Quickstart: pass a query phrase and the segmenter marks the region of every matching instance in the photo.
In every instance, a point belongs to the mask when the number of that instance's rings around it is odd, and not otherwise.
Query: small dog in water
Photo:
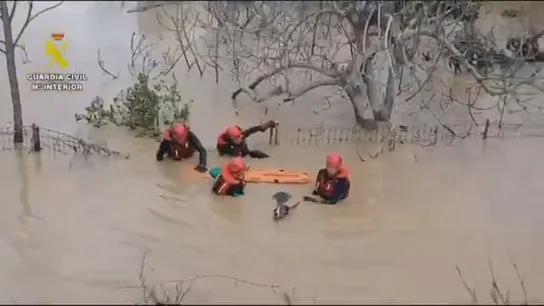
[[[292,196],[284,191],[279,191],[281,192],[278,192],[273,195],[273,199],[275,199],[277,204],[273,211],[274,220],[277,221],[282,219],[289,214],[289,211],[299,205],[300,202],[298,202],[292,206],[288,206],[286,203],[290,200]]]

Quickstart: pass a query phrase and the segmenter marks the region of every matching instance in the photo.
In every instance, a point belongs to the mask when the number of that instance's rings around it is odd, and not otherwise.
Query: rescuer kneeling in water
[[[244,179],[246,168],[245,160],[241,157],[234,157],[226,163],[225,163],[221,169],[220,175],[216,178],[213,185],[212,190],[214,192],[218,195],[238,196],[244,194],[244,188],[246,183]]]
[[[163,138],[156,155],[157,161],[162,161],[165,155],[177,161],[191,157],[195,151],[199,151],[199,165],[194,168],[200,172],[207,172],[206,163],[207,154],[205,149],[198,138],[185,123],[174,122],[169,129],[164,132]]]
[[[250,150],[247,145],[246,138],[257,132],[264,132],[269,129],[277,126],[277,122],[271,120],[262,125],[252,127],[245,130],[238,126],[229,126],[224,132],[220,134],[217,140],[217,149],[220,156],[226,155],[235,156],[240,156],[244,157],[248,155],[253,158],[268,158],[269,156],[264,152],[257,150]]]
[[[348,176],[348,170],[343,165],[343,161],[341,156],[337,154],[331,154],[327,156],[326,163],[326,168],[319,170],[316,180],[316,186],[313,192],[313,195],[319,195],[323,200],[318,200],[312,197],[303,197],[304,201],[309,201],[319,203],[332,205],[336,204],[341,200],[348,197],[350,186],[350,182]]]

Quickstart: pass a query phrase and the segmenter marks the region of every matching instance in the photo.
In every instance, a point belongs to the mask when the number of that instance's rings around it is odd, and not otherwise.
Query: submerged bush
[[[192,101],[182,102],[182,96],[174,84],[170,85],[166,85],[164,81],[154,85],[149,84],[149,78],[144,74],[140,73],[135,84],[125,90],[123,90],[113,99],[113,103],[107,107],[101,97],[96,97],[86,109],[84,114],[76,114],[76,120],[86,120],[88,124],[98,128],[111,123],[138,131],[137,137],[145,136],[155,138],[160,136],[162,127],[169,125],[174,121],[187,121],[190,114],[190,110],[189,106]]]
[[[510,18],[514,18],[519,17],[519,16],[521,12],[519,10],[513,9],[504,9],[501,14],[501,17]]]

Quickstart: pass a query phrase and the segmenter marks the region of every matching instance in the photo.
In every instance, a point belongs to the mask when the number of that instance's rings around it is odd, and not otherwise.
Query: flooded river
[[[525,299],[512,260],[524,276],[529,302],[544,302],[544,293],[539,290],[544,281],[544,229],[541,184],[544,163],[540,162],[544,139],[469,141],[454,147],[427,149],[407,146],[361,163],[353,146],[289,146],[267,147],[265,135],[256,135],[253,144],[271,154],[271,160],[249,160],[250,166],[299,169],[313,173],[321,166],[327,153],[334,150],[344,155],[355,186],[350,198],[336,207],[302,203],[288,219],[273,223],[271,194],[283,188],[298,198],[308,194],[310,186],[250,185],[244,198],[220,199],[210,195],[210,181],[189,175],[191,163],[154,162],[155,143],[112,128],[94,132],[75,122],[73,114],[81,111],[95,95],[111,96],[130,82],[127,77],[112,81],[102,74],[96,63],[97,47],[113,71],[125,74],[131,33],[135,31],[152,36],[162,33],[152,15],[123,14],[118,3],[66,3],[56,10],[40,16],[29,29],[22,41],[28,46],[31,63],[19,67],[25,121],[102,141],[107,140],[110,147],[132,153],[128,161],[94,158],[88,161],[49,154],[35,155],[0,152],[0,191],[3,199],[0,211],[0,302],[83,303],[133,303],[142,301],[139,276],[143,253],[147,254],[145,277],[150,284],[199,277],[184,300],[189,303],[282,303],[281,289],[293,296],[294,302],[339,303],[375,302],[386,303],[415,302],[471,303],[456,269],[458,265],[468,285],[475,287],[480,302],[490,301],[491,278],[490,261],[499,284],[515,302]],[[229,99],[231,89],[227,81],[215,87],[213,77],[179,76],[181,90],[194,100],[191,124],[208,147],[212,147],[216,133],[234,121],[246,125],[259,122],[259,107],[247,107],[239,118],[233,115]],[[24,77],[26,73],[43,72],[48,63],[43,44],[53,30],[65,32],[68,44],[67,55],[72,69],[89,74],[83,92],[69,94],[32,92]],[[303,105],[289,108],[281,118],[288,123],[299,122],[305,113],[306,122],[353,120],[349,107],[340,106],[324,117],[307,115]],[[11,121],[11,101],[6,93],[0,101],[0,124]],[[209,164],[217,164],[221,161],[211,153]],[[7,77],[2,73],[0,83],[7,90]],[[537,1],[528,11],[542,10]],[[279,285],[275,293],[270,284]],[[506,2],[496,7],[513,5]],[[491,13],[500,15],[501,8]]]

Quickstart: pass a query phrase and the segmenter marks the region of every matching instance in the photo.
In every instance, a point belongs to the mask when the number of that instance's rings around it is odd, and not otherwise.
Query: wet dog
[[[275,221],[281,220],[289,214],[290,210],[298,206],[299,202],[292,206],[288,206],[286,203],[290,200],[292,196],[286,192],[280,191],[273,195],[273,199],[277,200],[276,201],[276,206],[273,211],[273,216]]]

